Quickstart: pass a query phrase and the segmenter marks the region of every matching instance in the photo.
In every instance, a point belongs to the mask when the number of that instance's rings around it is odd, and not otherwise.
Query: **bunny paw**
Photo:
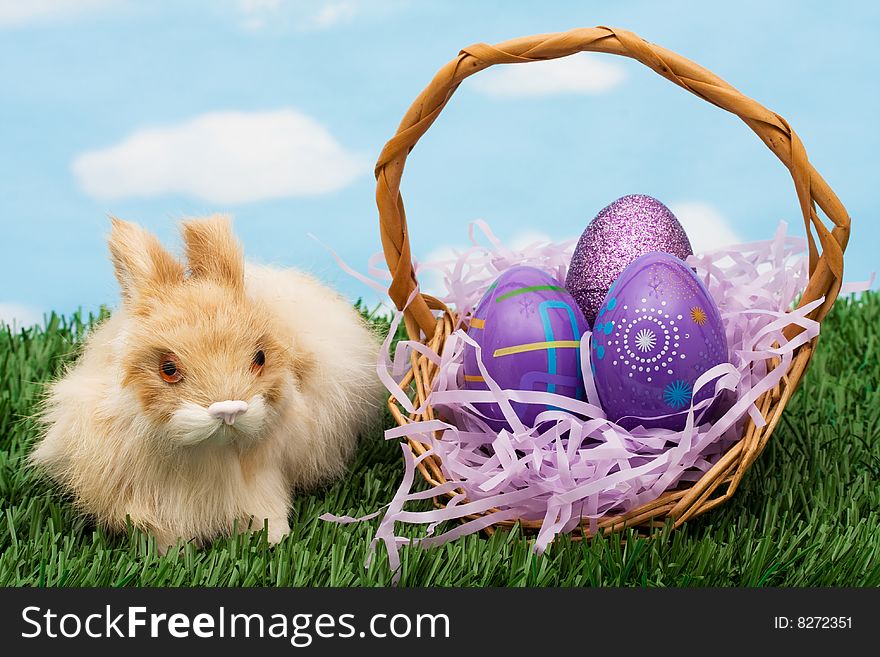
[[[270,545],[274,545],[278,543],[286,536],[290,533],[290,528],[286,518],[277,518],[273,519],[269,519],[267,540]]]
[[[274,545],[280,542],[286,536],[290,533],[290,529],[287,518],[279,516],[262,519],[257,516],[252,516],[244,521],[241,526],[246,528],[245,531],[254,532],[258,532],[262,530],[265,524],[268,524],[267,539],[269,545]]]

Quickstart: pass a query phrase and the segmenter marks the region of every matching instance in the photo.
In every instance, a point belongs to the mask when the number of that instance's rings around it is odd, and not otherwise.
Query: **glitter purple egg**
[[[674,214],[660,201],[648,195],[636,194],[622,197],[600,211],[587,227],[575,248],[564,285],[576,300],[591,326],[601,304],[612,283],[630,263],[640,256],[650,252],[666,252],[683,260],[693,253],[687,236]]]
[[[482,360],[488,374],[502,389],[529,390],[555,393],[577,399],[584,399],[583,379],[580,367],[580,338],[587,329],[587,324],[576,302],[560,283],[547,273],[533,267],[517,266],[503,272],[490,287],[475,309],[468,333],[481,348]],[[489,389],[477,363],[475,348],[467,344],[464,355],[464,387],[474,390]],[[493,403],[474,405],[494,429],[509,428],[498,405]],[[548,409],[546,405],[513,403],[514,412],[526,426],[533,426],[538,414]]]
[[[593,330],[591,345],[591,359],[597,391],[603,408],[609,418],[629,430],[641,424],[647,428],[658,427],[679,430],[683,429],[697,378],[714,366],[728,361],[727,341],[718,308],[703,284],[686,264],[674,256],[663,253],[649,253],[638,258],[627,267],[613,284],[600,307]],[[694,397],[694,405],[712,396],[715,383],[708,383]],[[697,422],[708,415],[704,409],[696,418]]]

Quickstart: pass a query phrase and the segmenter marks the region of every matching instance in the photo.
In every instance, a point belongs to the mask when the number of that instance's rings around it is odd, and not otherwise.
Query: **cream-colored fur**
[[[378,341],[347,301],[305,273],[245,263],[224,218],[186,221],[187,269],[161,248],[155,238],[134,225],[115,220],[110,245],[123,293],[123,306],[91,334],[78,361],[50,388],[43,416],[45,431],[30,458],[70,492],[82,510],[113,530],[123,529],[128,515],[135,525],[154,534],[162,550],[182,540],[207,540],[230,531],[234,522],[259,529],[268,520],[269,540],[274,543],[289,532],[288,516],[293,490],[317,485],[342,475],[360,434],[378,419],[381,390],[375,369]],[[246,401],[248,409],[230,427],[207,412],[211,403],[229,399]],[[166,352],[177,356],[184,374],[179,384],[163,381],[159,368]],[[253,353],[259,348],[265,352],[265,366],[258,369]]]

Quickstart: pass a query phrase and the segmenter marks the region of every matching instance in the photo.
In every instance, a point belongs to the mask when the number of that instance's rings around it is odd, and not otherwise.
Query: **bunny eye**
[[[265,353],[262,349],[257,351],[253,358],[251,368],[255,373],[259,374],[262,370],[266,360]]]
[[[179,361],[175,355],[171,354],[168,354],[162,358],[159,369],[162,379],[168,383],[178,383],[183,377]]]

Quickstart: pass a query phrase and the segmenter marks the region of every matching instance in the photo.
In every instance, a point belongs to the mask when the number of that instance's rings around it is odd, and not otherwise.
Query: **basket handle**
[[[492,45],[480,43],[466,48],[440,70],[407,111],[396,133],[383,148],[375,168],[377,181],[376,200],[379,212],[382,246],[393,279],[388,293],[399,309],[403,309],[417,285],[412,259],[400,183],[407,156],[417,142],[433,123],[461,82],[469,76],[495,64],[524,63],[564,57],[582,51],[596,51],[633,58],[679,86],[708,102],[737,115],[750,127],[789,170],[793,179],[809,242],[809,280],[799,304],[804,305],[825,295],[825,301],[809,315],[820,322],[832,305],[840,289],[843,273],[843,254],[849,237],[850,219],[839,199],[809,162],[803,144],[785,119],[744,95],[708,70],[673,52],[644,40],[632,32],[612,27],[595,27],[519,38]],[[418,339],[420,330],[430,338],[438,323],[431,310],[446,310],[441,301],[418,292],[405,311],[406,326],[411,339]],[[830,231],[818,216],[817,204],[835,225]],[[817,249],[811,226],[818,237],[821,253]],[[790,326],[792,336],[801,329]]]

